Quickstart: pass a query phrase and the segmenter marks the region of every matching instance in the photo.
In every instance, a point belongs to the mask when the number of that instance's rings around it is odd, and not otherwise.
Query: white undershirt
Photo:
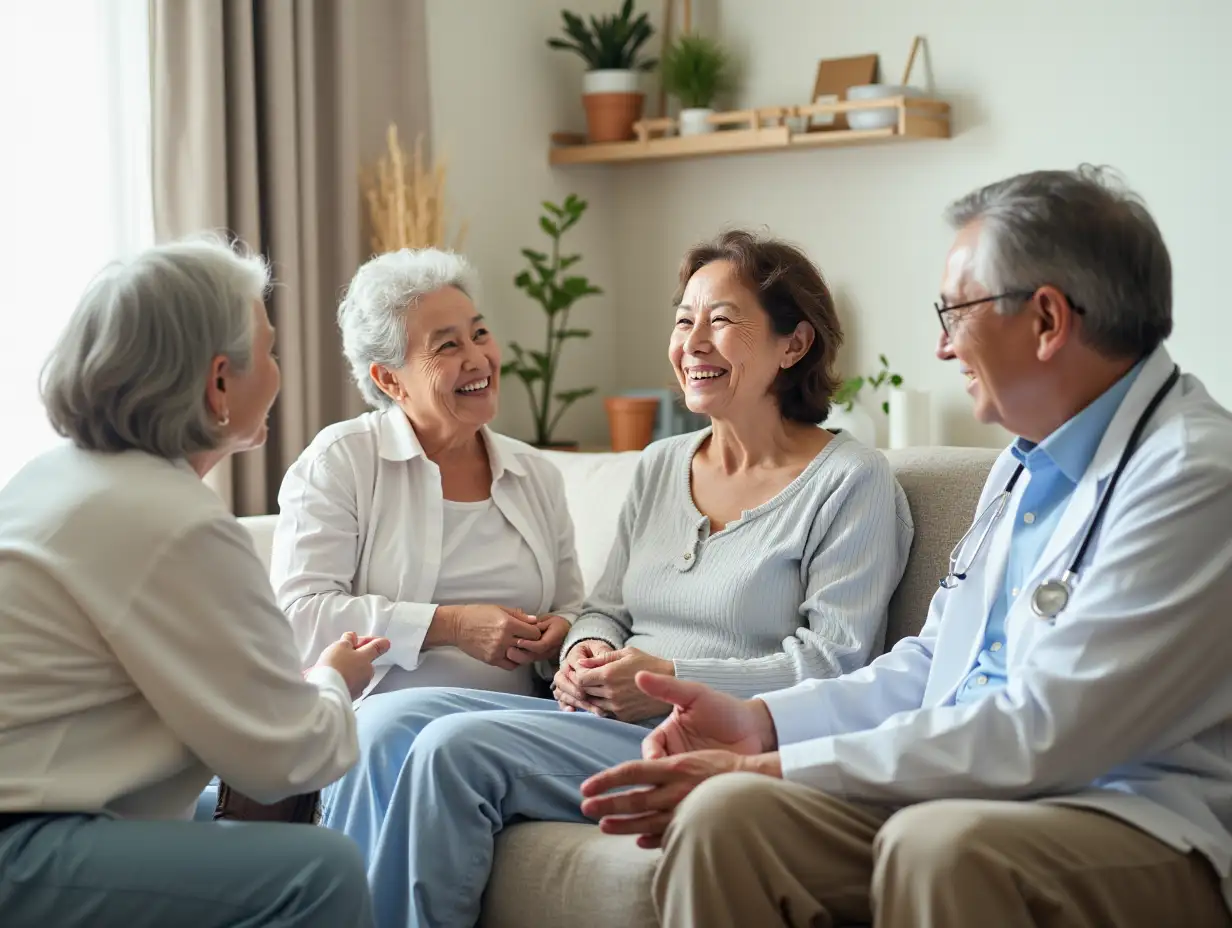
[[[542,576],[530,547],[490,498],[479,502],[444,501],[441,567],[432,601],[439,605],[493,604],[519,608],[534,616],[543,597]],[[419,666],[412,671],[395,666],[373,691],[382,692],[409,687],[438,686],[473,688],[529,695],[532,691],[533,673],[529,665],[512,672],[493,667],[475,659],[454,647],[424,650]]]

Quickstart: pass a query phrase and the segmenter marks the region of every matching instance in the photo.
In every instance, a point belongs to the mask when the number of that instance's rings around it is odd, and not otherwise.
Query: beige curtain
[[[423,0],[150,0],[153,158],[155,230],[160,242],[204,230],[229,231],[268,256],[277,282],[267,305],[277,334],[284,385],[271,417],[270,438],[265,448],[237,456],[214,475],[213,484],[241,516],[275,511],[277,490],[286,469],[322,426],[357,414],[364,408],[342,358],[334,317],[339,294],[365,256],[358,178],[360,166],[380,149],[388,121],[397,121],[403,139],[428,128],[428,103]]]

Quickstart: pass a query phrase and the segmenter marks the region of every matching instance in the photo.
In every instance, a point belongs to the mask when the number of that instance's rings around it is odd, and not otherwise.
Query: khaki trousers
[[[729,774],[704,782],[681,804],[666,835],[663,856],[654,882],[655,901],[663,928],[770,928],[777,925],[808,928],[874,923],[885,928],[1144,928],[1232,926],[1214,870],[1199,854],[1182,854],[1127,824],[1094,811],[1043,803],[951,800],[924,803],[899,810],[846,802],[800,785],[753,774]]]

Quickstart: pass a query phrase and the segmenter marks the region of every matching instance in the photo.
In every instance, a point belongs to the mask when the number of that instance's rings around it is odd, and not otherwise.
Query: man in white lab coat
[[[950,207],[955,233],[942,285],[940,359],[956,361],[980,421],[999,423],[1018,437],[992,469],[969,534],[959,543],[921,631],[859,671],[740,701],[691,683],[643,674],[638,684],[677,708],[645,741],[644,760],[616,767],[584,784],[584,811],[610,832],[638,834],[642,846],[664,848],[654,887],[664,928],[872,923],[886,927],[1232,926],[1232,418],[1192,376],[1180,374],[1162,344],[1172,330],[1170,260],[1159,230],[1141,202],[1096,169],[1023,174],[976,191]]]

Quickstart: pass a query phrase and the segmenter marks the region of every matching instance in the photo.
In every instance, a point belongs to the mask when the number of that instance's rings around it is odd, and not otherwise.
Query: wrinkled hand
[[[673,662],[654,657],[638,649],[626,647],[606,654],[580,660],[575,678],[590,703],[621,721],[636,722],[664,714],[672,707],[668,704],[650,697],[637,686],[635,679],[639,672],[648,671],[662,675],[674,675]]]
[[[354,632],[347,632],[337,642],[324,649],[316,665],[334,668],[342,677],[353,700],[358,698],[373,677],[373,661],[388,651],[391,645],[387,638],[368,636],[360,637]]]
[[[535,641],[525,640],[508,652],[506,656],[519,665],[539,661],[548,661],[555,662],[565,638],[571,627],[569,621],[558,615],[549,615],[536,618],[532,617],[540,632],[540,638]]]
[[[552,687],[553,694],[564,711],[588,711],[600,716],[604,714],[600,709],[592,704],[576,680],[577,666],[580,661],[612,652],[614,648],[605,641],[597,639],[585,639],[573,645],[563,659],[561,667],[554,676]]]
[[[543,634],[533,618],[518,610],[492,605],[467,605],[459,608],[455,617],[456,628],[454,639],[457,647],[468,655],[493,666],[508,670],[515,669],[520,665],[509,658],[509,652],[522,646],[524,642],[538,641]]]
[[[598,821],[602,831],[609,834],[636,834],[638,846],[649,849],[660,846],[663,835],[679,803],[701,783],[713,776],[747,769],[748,758],[726,751],[705,750],[668,758],[626,762],[589,778],[581,786],[583,814]],[[610,791],[627,787],[639,787],[614,794]]]
[[[642,741],[642,754],[647,760],[712,749],[728,751],[740,755],[752,755],[775,749],[777,741],[773,720],[765,704],[759,700],[741,700],[698,683],[641,672],[635,679],[639,688],[650,697],[673,704],[671,715],[661,723]]]

